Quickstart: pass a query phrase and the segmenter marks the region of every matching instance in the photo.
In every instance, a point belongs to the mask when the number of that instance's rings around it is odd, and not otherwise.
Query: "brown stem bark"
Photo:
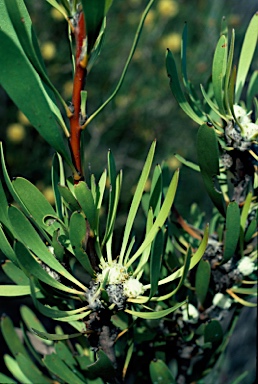
[[[80,148],[81,144],[81,135],[82,129],[80,124],[81,104],[81,92],[84,88],[85,81],[87,72],[84,57],[82,56],[86,55],[86,52],[83,52],[85,43],[86,33],[85,22],[83,13],[81,12],[79,15],[78,20],[74,28],[74,33],[76,46],[75,65],[75,71],[73,87],[72,104],[73,113],[70,119],[70,146],[73,162],[77,173],[74,174],[74,182],[77,183],[83,179],[83,173],[81,161],[81,152]]]

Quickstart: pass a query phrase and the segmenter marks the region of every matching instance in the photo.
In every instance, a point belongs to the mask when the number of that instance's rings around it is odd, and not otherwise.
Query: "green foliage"
[[[158,164],[153,169],[156,141],[152,142],[144,164],[123,226],[119,220],[122,194],[122,171],[118,172],[112,151],[107,153],[107,168],[99,175],[84,175],[82,161],[85,144],[81,133],[116,95],[121,86],[136,49],[145,20],[154,0],[150,0],[142,13],[129,55],[113,93],[95,112],[87,116],[88,93],[83,83],[101,50],[106,26],[106,15],[113,1],[46,0],[67,19],[72,55],[72,65],[74,70],[72,104],[68,107],[48,76],[29,14],[23,0],[5,0],[0,3],[0,51],[1,61],[0,84],[41,135],[56,151],[52,163],[51,180],[55,200],[53,206],[33,183],[22,177],[10,178],[1,144],[0,221],[0,247],[5,259],[2,268],[8,282],[0,287],[1,297],[29,296],[37,314],[24,304],[20,310],[19,336],[11,319],[5,315],[1,318],[1,332],[11,355],[4,354],[5,366],[14,379],[21,383],[120,383],[128,378],[136,382],[175,383],[181,378],[186,382],[201,381],[214,367],[217,360],[222,357],[230,335],[243,306],[254,307],[253,299],[256,293],[257,202],[255,196],[257,188],[257,119],[253,123],[244,102],[239,102],[255,50],[258,32],[257,14],[252,18],[246,33],[240,56],[238,70],[233,67],[235,36],[233,31],[229,50],[227,26],[222,22],[222,32],[215,49],[211,79],[206,87],[201,86],[202,101],[188,78],[186,44],[187,26],[183,31],[181,60],[182,80],[172,51],[167,51],[166,66],[172,92],[182,110],[200,126],[197,135],[198,165],[177,155],[179,161],[201,174],[207,192],[215,208],[210,227],[203,222],[203,213],[192,204],[189,224],[179,213],[174,204],[179,178],[178,169],[172,176],[166,163]],[[253,74],[247,92],[246,105],[251,106],[257,83],[257,75]],[[38,316],[51,319],[50,331],[39,320]],[[0,382],[13,382],[12,378],[0,373]],[[140,216],[142,225],[140,233],[134,230]],[[232,314],[225,324],[223,316],[232,309]],[[135,371],[135,362],[141,369]],[[64,139],[69,139],[69,148]]]

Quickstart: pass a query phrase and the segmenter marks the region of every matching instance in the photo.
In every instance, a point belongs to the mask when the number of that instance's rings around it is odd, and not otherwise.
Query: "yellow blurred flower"
[[[164,50],[166,50],[168,48],[174,52],[176,52],[180,51],[181,45],[181,35],[178,33],[170,33],[170,34],[163,36],[163,37],[160,41],[160,47]]]
[[[151,10],[150,10],[147,15],[144,23],[145,25],[145,27],[150,28],[153,26],[155,19],[155,11]]]
[[[41,51],[42,55],[45,60],[49,60],[53,59],[56,53],[56,47],[54,43],[50,41],[47,41],[41,45]]]
[[[175,170],[179,168],[181,164],[179,160],[174,156],[172,156],[165,162],[169,165],[168,166],[171,170]]]
[[[49,186],[43,189],[43,193],[45,197],[49,202],[52,205],[54,205],[55,201],[55,198],[53,190],[51,186]]]
[[[26,126],[27,124],[27,126],[31,124],[30,123],[26,116],[24,115],[22,111],[19,110],[17,114],[17,119],[21,124]]]
[[[62,94],[65,99],[71,98],[73,90],[73,82],[74,81],[70,80],[66,82],[65,82],[63,86],[63,89]]]
[[[11,124],[7,127],[6,134],[9,141],[15,144],[19,144],[25,137],[26,134],[25,129],[23,125],[19,123],[15,123]]]
[[[173,17],[177,15],[179,10],[178,4],[176,1],[172,0],[160,0],[158,3],[157,8],[162,17]]]
[[[56,8],[52,8],[50,12],[51,17],[56,21],[60,21],[64,20],[64,17],[61,12],[59,12]]]

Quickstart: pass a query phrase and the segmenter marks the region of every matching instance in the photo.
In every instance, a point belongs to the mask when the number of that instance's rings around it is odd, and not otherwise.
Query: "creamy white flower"
[[[238,270],[245,276],[249,275],[253,272],[255,268],[255,264],[254,263],[250,258],[245,256],[239,261],[238,266]]]
[[[218,307],[222,309],[229,309],[233,301],[232,300],[232,299],[223,294],[219,292],[220,293],[216,293],[213,299],[213,305]]]
[[[183,320],[186,322],[192,323],[194,324],[198,322],[199,315],[199,311],[191,304],[187,304],[182,307],[184,309],[182,310]]]
[[[103,269],[101,273],[97,274],[96,282],[102,282],[107,274],[108,272],[108,284],[119,284],[124,282],[128,277],[128,273],[126,268],[121,264],[118,264],[115,260],[110,266],[107,262]]]
[[[234,105],[233,107],[236,118],[239,120],[240,124],[251,123],[251,120],[249,116],[250,116],[250,111],[248,114],[247,112],[244,108],[238,105]]]
[[[128,277],[130,278],[124,282],[123,287],[123,291],[125,296],[128,297],[135,298],[140,295],[144,293],[144,290],[143,285],[139,280],[132,277]]]
[[[242,123],[242,127],[244,131],[243,134],[245,139],[250,140],[254,139],[257,135],[258,137],[258,125],[254,123],[250,122],[246,123]]]

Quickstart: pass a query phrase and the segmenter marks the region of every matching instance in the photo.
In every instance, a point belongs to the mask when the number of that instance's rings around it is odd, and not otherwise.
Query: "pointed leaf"
[[[17,106],[22,111],[42,137],[62,155],[69,165],[72,165],[70,155],[64,141],[63,135],[57,122],[56,109],[55,105],[48,95],[38,75],[32,65],[22,51],[21,47],[16,45],[10,37],[0,30],[0,55],[2,59],[2,64],[0,74],[0,83]]]
[[[96,230],[96,210],[92,194],[86,183],[82,181],[80,181],[74,188],[75,195],[82,209],[86,216],[86,217],[90,224],[91,229],[94,231]]]
[[[155,150],[156,142],[154,141],[151,146],[140,177],[134,195],[130,208],[127,219],[121,248],[119,260],[119,263],[121,263],[123,259],[129,239],[130,234],[131,232],[135,217],[137,213],[141,200],[146,183],[149,175],[154,155]]]
[[[90,379],[94,379],[98,377],[101,377],[104,381],[108,381],[112,380],[115,376],[115,371],[113,365],[110,360],[105,353],[101,350],[99,350],[98,354],[98,358],[96,362],[88,366],[86,370],[87,374],[87,375]]]
[[[85,218],[79,212],[74,212],[70,219],[70,239],[75,256],[80,263],[91,276],[94,276],[94,271],[91,264],[88,256],[85,250],[85,247],[87,239],[87,224]]]
[[[48,378],[44,377],[42,373],[36,366],[32,361],[31,359],[27,357],[20,353],[16,356],[17,363],[18,363],[21,370],[24,374],[32,383],[49,384],[50,384],[50,380]]]
[[[176,384],[176,381],[172,375],[172,374],[167,366],[162,360],[158,359],[159,360],[155,360],[151,361],[149,369],[152,382],[152,384],[159,384],[157,383],[164,384]]]
[[[222,328],[218,320],[211,320],[206,326],[204,332],[204,339],[205,343],[209,342],[214,343],[219,343],[223,340],[223,336],[224,336]]]
[[[57,355],[53,353],[49,355],[46,355],[43,360],[43,361],[48,370],[49,370],[54,374],[63,380],[65,383],[70,384],[84,384],[88,382],[84,380],[83,381],[60,359],[58,355]]]
[[[11,373],[14,377],[16,379],[17,379],[19,384],[35,384],[29,380],[23,373],[20,368],[16,360],[14,359],[10,356],[6,354],[5,356],[4,354],[4,361],[6,366]]]
[[[201,259],[198,265],[196,273],[195,282],[196,294],[201,304],[203,305],[208,291],[210,280],[211,269],[210,266],[209,262]]]
[[[198,161],[200,166],[202,177],[208,193],[214,204],[223,216],[225,214],[224,201],[222,193],[215,188],[214,184],[214,180],[219,173],[219,154],[218,143],[216,135],[214,128],[206,124],[204,124],[199,127],[197,138],[197,147]]]
[[[83,0],[81,1],[82,5],[84,14],[87,33],[88,46],[87,51],[87,52],[90,57],[90,53],[99,35],[102,24],[104,19],[105,13],[105,0],[97,0],[99,1],[91,0]]]
[[[2,316],[1,321],[1,331],[7,345],[14,357],[19,353],[20,353],[29,358],[29,356],[25,348],[17,334],[13,325],[13,323],[11,319],[7,316]]]
[[[21,243],[17,242],[15,245],[15,249],[16,253],[20,266],[24,272],[28,275],[34,276],[45,283],[55,288],[69,293],[73,293],[81,295],[85,294],[84,293],[68,287],[56,280],[47,273],[31,254],[27,248]]]
[[[5,273],[15,284],[20,285],[30,285],[30,282],[28,278],[21,269],[11,262],[7,261],[2,267]]]
[[[240,211],[237,203],[235,202],[230,202],[227,208],[226,219],[226,227],[224,243],[223,262],[226,262],[233,256],[237,246],[239,238],[240,232]]]
[[[167,52],[166,61],[166,65],[168,76],[170,79],[170,87],[173,94],[178,103],[184,112],[193,120],[198,124],[202,124],[203,120],[196,114],[186,99],[183,92],[182,91],[179,79],[175,61],[172,53],[168,48]]]
[[[180,303],[179,303],[172,307],[164,310],[159,311],[147,312],[135,311],[127,309],[125,309],[125,312],[130,314],[133,316],[138,317],[144,319],[149,319],[147,320],[154,319],[159,319],[167,316],[179,308],[184,304],[187,302],[185,301]]]
[[[30,295],[31,293],[30,287],[29,285],[23,286],[25,285],[18,285],[20,286],[14,285],[1,285],[0,288],[0,296],[11,297],[21,296]],[[38,292],[38,289],[37,290]]]
[[[212,69],[212,81],[214,93],[214,96],[221,114],[225,115],[224,100],[224,81],[226,72],[227,58],[227,40],[226,36],[222,35],[218,41],[214,55]]]
[[[258,34],[258,13],[257,11],[251,20],[247,29],[244,40],[241,50],[238,68],[236,81],[235,102],[237,103],[239,102],[243,87],[244,87],[246,79],[250,66],[255,50],[257,42]]]
[[[55,257],[46,246],[30,223],[28,219],[24,216],[22,212],[14,206],[10,206],[8,211],[9,215],[9,219],[15,231],[16,238],[20,241],[45,263],[47,265],[52,269],[67,279],[79,286],[80,288],[85,289],[85,286],[72,276],[66,269]]]
[[[157,234],[153,243],[152,250],[151,248],[150,269],[150,281],[151,287],[149,295],[149,300],[153,296],[154,296],[158,288],[158,283],[160,275],[160,271],[162,263],[162,260],[164,248],[164,235],[161,229],[160,229]]]
[[[17,382],[5,375],[1,373],[0,374],[0,383],[3,384],[17,384]]]
[[[172,179],[170,184],[165,198],[159,213],[151,229],[150,230],[146,235],[146,237],[141,245],[135,253],[126,264],[127,267],[131,265],[141,254],[146,247],[150,244],[151,244],[155,237],[160,227],[161,229],[169,215],[174,199],[177,187],[179,175],[179,171],[176,171]]]

